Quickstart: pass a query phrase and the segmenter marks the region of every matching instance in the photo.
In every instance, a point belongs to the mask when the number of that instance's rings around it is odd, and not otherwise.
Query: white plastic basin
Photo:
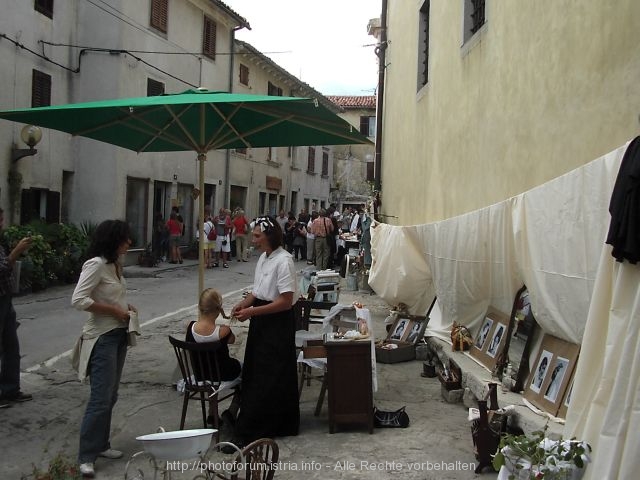
[[[154,456],[156,460],[178,460],[196,458],[204,454],[208,449],[211,443],[212,435],[218,430],[212,429],[192,429],[188,430],[170,431],[151,434],[136,437],[136,439],[142,443],[144,450]]]

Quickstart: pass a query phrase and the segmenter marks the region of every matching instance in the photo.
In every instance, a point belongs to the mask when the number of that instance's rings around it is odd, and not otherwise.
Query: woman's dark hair
[[[279,224],[273,216],[263,216],[256,219],[255,227],[260,228],[265,235],[272,250],[274,250],[283,245],[283,232]]]
[[[99,224],[95,231],[87,252],[88,258],[92,258],[97,256],[101,256],[107,259],[107,263],[114,263],[118,260],[118,255],[117,251],[121,244],[130,239],[130,229],[126,222],[119,220],[106,220]]]

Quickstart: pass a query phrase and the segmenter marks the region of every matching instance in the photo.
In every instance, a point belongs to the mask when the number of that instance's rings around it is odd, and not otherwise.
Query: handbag
[[[211,224],[209,232],[207,234],[207,239],[210,241],[215,241],[217,237],[217,235],[216,230],[212,224]]]
[[[379,410],[374,406],[374,426],[377,428],[407,428],[410,422],[409,417],[405,410],[407,406],[404,406],[395,411],[387,411]]]
[[[470,333],[467,327],[454,322],[451,331],[452,351],[465,351],[470,349],[474,342],[473,338]]]

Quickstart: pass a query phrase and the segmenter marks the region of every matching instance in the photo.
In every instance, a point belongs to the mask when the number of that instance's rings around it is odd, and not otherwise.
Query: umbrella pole
[[[206,160],[206,153],[199,153],[197,159],[199,166],[199,188],[198,205],[199,239],[198,246],[199,254],[198,289],[198,301],[200,295],[204,289],[204,273],[205,269],[204,260],[204,244],[205,242],[204,233],[204,163]]]

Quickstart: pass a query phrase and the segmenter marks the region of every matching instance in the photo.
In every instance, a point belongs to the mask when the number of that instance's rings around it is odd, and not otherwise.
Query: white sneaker
[[[88,478],[93,478],[95,475],[94,464],[90,462],[86,463],[83,463],[79,465],[79,469],[82,476]]]
[[[118,459],[122,457],[123,456],[123,452],[118,450],[112,449],[111,448],[99,453],[99,456],[102,457],[110,459]]]

